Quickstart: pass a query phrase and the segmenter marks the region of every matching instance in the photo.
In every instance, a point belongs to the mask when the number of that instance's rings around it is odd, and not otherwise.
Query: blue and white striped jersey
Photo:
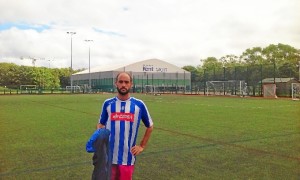
[[[135,156],[131,154],[130,150],[136,143],[139,125],[141,120],[147,128],[153,126],[153,122],[146,106],[143,101],[132,97],[125,101],[120,100],[116,97],[105,100],[102,108],[102,112],[100,116],[99,122],[111,131],[110,138],[110,149],[112,152],[112,164],[127,165],[134,165],[135,161]]]

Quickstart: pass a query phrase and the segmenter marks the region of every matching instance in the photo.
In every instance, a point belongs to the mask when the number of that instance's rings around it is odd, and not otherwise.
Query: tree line
[[[273,72],[268,75],[272,77],[274,76],[282,78],[288,77],[297,79],[299,80],[300,50],[293,47],[292,46],[279,43],[278,45],[271,44],[264,48],[260,47],[255,47],[247,49],[240,55],[234,55],[232,54],[223,56],[219,59],[215,57],[209,57],[200,60],[203,64],[196,66],[187,65],[182,68],[192,73],[192,82],[204,81],[205,77],[212,77],[214,73],[218,72],[221,74],[227,69],[240,68],[255,67],[261,66],[268,67],[268,71]]]
[[[300,55],[300,50],[288,45],[278,43],[277,45],[272,44],[264,48],[260,47],[255,47],[247,49],[240,55],[234,55],[232,54],[223,56],[218,59],[215,57],[208,57],[199,61],[203,64],[196,66],[186,65],[182,68],[192,73],[192,82],[203,81],[207,76],[215,77],[216,73],[222,74],[222,69],[227,69],[239,67],[262,66],[268,66],[270,70],[268,71],[277,71],[276,76],[285,77],[291,77],[298,79]],[[0,87],[14,88],[18,88],[22,85],[36,85],[37,87],[46,89],[64,87],[70,85],[70,75],[85,69],[72,70],[69,68],[50,68],[42,67],[22,66],[11,63],[0,63]]]
[[[0,63],[0,86],[10,88],[18,88],[22,85],[35,85],[40,88],[47,89],[63,87],[70,85],[70,74],[78,72],[84,69],[75,70],[71,70],[70,68],[55,68],[37,67],[29,66],[17,65],[13,63]]]

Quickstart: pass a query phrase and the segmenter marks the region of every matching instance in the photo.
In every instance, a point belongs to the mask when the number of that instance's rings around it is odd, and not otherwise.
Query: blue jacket
[[[92,180],[97,180],[101,179],[106,180],[110,180],[111,175],[111,171],[112,159],[111,152],[109,147],[110,145],[109,141],[110,131],[106,129],[102,128],[97,130],[92,134],[92,135],[86,144],[86,151],[90,153],[94,153],[92,160],[93,160],[94,169],[92,175]]]
[[[97,139],[99,138],[100,140],[104,140],[109,138],[110,132],[109,130],[104,128],[99,128],[101,129],[97,129],[92,135],[86,144],[86,151],[89,153],[94,153],[96,149],[95,148],[95,144],[94,144]]]

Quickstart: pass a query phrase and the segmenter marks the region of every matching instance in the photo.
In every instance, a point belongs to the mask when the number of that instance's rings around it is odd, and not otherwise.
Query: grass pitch
[[[237,98],[170,95],[154,96],[150,95],[133,94],[146,103],[154,121],[154,131],[146,149],[137,159],[134,175],[134,179],[164,180],[171,179],[300,179],[300,102],[282,99]],[[85,144],[89,137],[94,132],[103,101],[114,95],[108,94],[104,95],[94,94],[92,95],[26,95],[0,96],[0,122],[1,128],[0,135],[0,179],[90,179],[93,167],[91,159],[92,155],[85,152]],[[141,125],[139,135],[143,135],[144,129]]]

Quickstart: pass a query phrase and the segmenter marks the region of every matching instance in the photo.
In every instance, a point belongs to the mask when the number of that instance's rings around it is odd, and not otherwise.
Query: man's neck
[[[117,97],[119,99],[123,101],[125,101],[129,99],[130,98],[130,94],[129,93],[125,95],[118,94]]]

